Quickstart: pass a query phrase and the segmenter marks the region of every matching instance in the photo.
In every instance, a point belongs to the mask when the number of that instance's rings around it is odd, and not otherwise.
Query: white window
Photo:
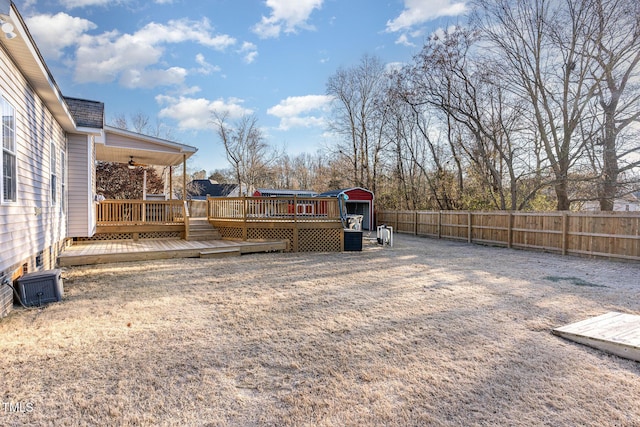
[[[17,199],[17,172],[16,151],[15,128],[15,110],[4,98],[0,98],[0,111],[2,115],[2,179],[0,183],[2,190],[2,202],[15,202]]]
[[[56,163],[56,154],[55,145],[52,139],[50,146],[50,161],[51,183],[51,201],[52,205],[56,205],[57,186]]]

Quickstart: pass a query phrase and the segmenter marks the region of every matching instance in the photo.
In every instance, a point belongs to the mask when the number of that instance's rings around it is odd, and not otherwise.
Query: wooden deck
[[[611,312],[592,318],[562,327],[554,329],[553,333],[569,340],[602,350],[616,355],[625,358],[640,362],[640,316],[615,312]]]
[[[193,258],[198,257],[207,258],[233,256],[251,253],[282,251],[287,250],[288,241],[284,240],[243,241],[229,240],[189,241],[177,240],[150,240],[128,241],[100,241],[88,243],[75,244],[65,249],[58,257],[58,263],[60,267],[118,262],[180,258]]]

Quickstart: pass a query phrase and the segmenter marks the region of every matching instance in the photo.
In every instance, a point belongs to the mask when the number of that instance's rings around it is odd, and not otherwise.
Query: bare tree
[[[464,180],[473,177],[480,180],[492,207],[499,209],[523,209],[538,189],[521,186],[520,182],[536,172],[522,156],[523,151],[530,149],[524,137],[523,108],[522,103],[505,89],[492,64],[478,55],[477,36],[472,30],[456,28],[431,38],[416,57],[414,66],[405,68],[401,81],[405,87],[402,91],[403,100],[410,106],[423,141],[429,149],[434,169],[429,185],[435,190],[434,179],[440,180],[439,191],[444,198],[437,200],[440,209],[450,209],[460,205],[443,188],[452,189],[452,172],[456,173],[459,195],[463,193]],[[443,150],[445,145],[433,138],[435,125],[447,130],[448,150]],[[441,116],[440,124],[425,120],[428,111],[434,116]],[[466,174],[463,168],[462,155],[468,160]],[[456,164],[455,172],[445,166],[450,163]]]
[[[570,179],[572,167],[584,159],[585,141],[578,137],[578,128],[585,113],[593,102],[594,96],[598,91],[600,76],[594,76],[595,60],[587,54],[595,49],[595,44],[586,34],[594,30],[594,18],[589,7],[590,0],[479,0],[474,2],[476,9],[474,21],[481,32],[486,50],[490,52],[506,84],[505,88],[528,103],[532,119],[554,177],[553,187],[557,196],[557,210],[568,210],[570,206]]]
[[[334,119],[330,125],[330,130],[345,138],[343,143],[338,144],[337,151],[349,160],[351,166],[352,180],[352,185],[367,187],[375,191],[377,169],[381,154],[388,142],[382,136],[382,129],[388,116],[383,103],[377,102],[384,96],[385,86],[388,82],[385,71],[384,64],[376,57],[365,55],[357,66],[347,69],[340,69],[328,79],[327,86],[327,94],[333,96],[335,101],[333,105]]]
[[[277,152],[271,149],[264,140],[262,132],[258,126],[257,116],[251,115],[244,115],[233,124],[228,123],[228,112],[214,113],[213,122],[219,137],[224,146],[227,159],[232,167],[239,188],[254,188],[267,181],[268,168],[273,165],[279,156]]]
[[[612,211],[615,197],[624,192],[624,182],[619,181],[621,174],[628,174],[640,165],[640,159],[630,157],[630,154],[640,152],[640,140],[637,133],[632,130],[632,123],[640,123],[640,3],[635,0],[595,0],[592,4],[592,12],[596,21],[595,30],[584,35],[592,39],[596,49],[588,54],[597,62],[593,77],[598,83],[596,94],[598,101],[598,111],[594,115],[596,124],[594,133],[590,139],[594,144],[594,151],[600,152],[600,169],[598,187],[598,196],[601,211]]]

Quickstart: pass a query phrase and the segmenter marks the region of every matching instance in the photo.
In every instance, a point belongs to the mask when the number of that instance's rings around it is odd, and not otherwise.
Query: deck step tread
[[[241,252],[239,248],[217,248],[200,252],[200,258],[217,258],[235,256],[240,256]]]

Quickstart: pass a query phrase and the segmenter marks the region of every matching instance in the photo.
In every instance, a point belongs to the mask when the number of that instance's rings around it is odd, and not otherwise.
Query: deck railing
[[[344,247],[342,226],[337,198],[262,197],[238,197],[234,198],[207,198],[208,221],[216,227],[223,238],[228,239],[253,240],[285,240],[289,242],[289,250],[296,252],[301,251],[341,251]]]
[[[340,217],[337,198],[310,198],[288,197],[238,197],[234,198],[208,198],[208,216],[210,220],[223,221],[227,220],[249,222],[340,222]]]
[[[141,200],[113,200],[109,199],[100,202],[97,206],[97,225],[102,226],[120,226],[124,225],[128,226],[143,225],[173,225],[184,224],[185,212],[185,206],[182,200],[153,201]]]

